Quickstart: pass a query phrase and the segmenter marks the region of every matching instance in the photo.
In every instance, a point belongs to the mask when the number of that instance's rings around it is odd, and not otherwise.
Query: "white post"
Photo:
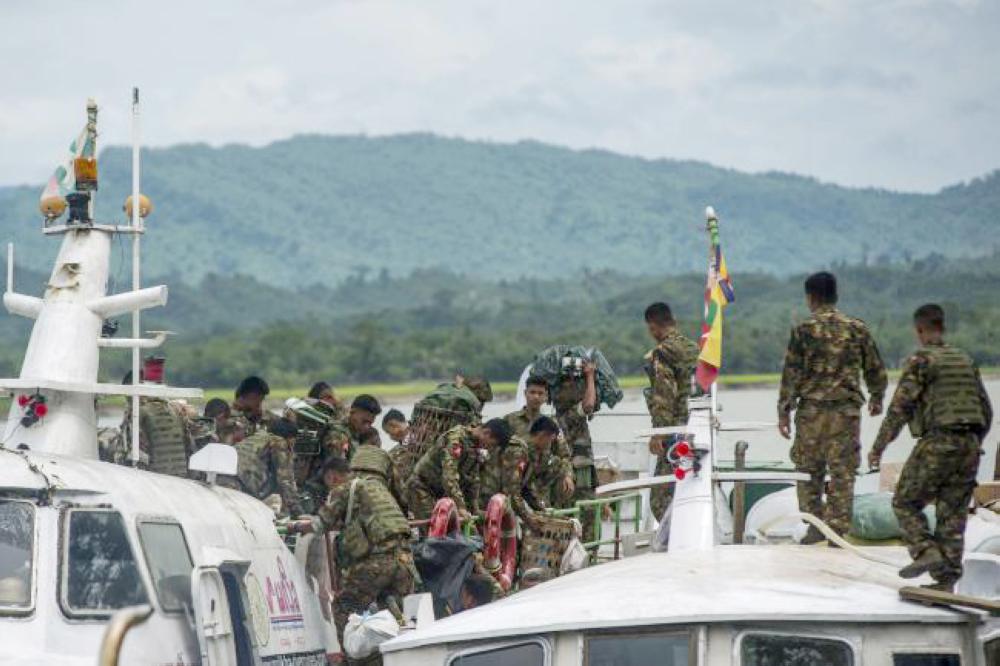
[[[139,291],[141,282],[140,265],[140,241],[142,221],[140,215],[140,160],[139,93],[138,88],[133,88],[132,111],[132,213],[131,217],[132,237],[132,263],[133,291]],[[139,437],[140,421],[140,397],[134,394],[131,398],[131,457],[134,465],[138,464],[140,453]],[[140,348],[136,345],[132,350],[132,385],[138,384],[140,379]],[[138,307],[132,311],[132,334],[135,339],[141,338],[140,311]]]

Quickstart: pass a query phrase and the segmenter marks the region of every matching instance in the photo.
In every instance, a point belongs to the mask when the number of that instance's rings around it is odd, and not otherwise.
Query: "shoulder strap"
[[[351,521],[353,513],[356,487],[360,481],[360,478],[356,478],[351,481],[351,484],[349,490],[348,504],[345,522],[345,526]]]

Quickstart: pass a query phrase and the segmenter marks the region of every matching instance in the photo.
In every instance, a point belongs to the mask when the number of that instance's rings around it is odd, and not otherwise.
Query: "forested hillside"
[[[693,337],[698,330],[704,277],[700,272],[674,276],[635,277],[609,271],[586,272],[567,280],[529,278],[497,282],[428,269],[398,279],[386,276],[350,279],[336,288],[318,285],[289,290],[266,285],[250,277],[208,275],[194,286],[172,281],[168,307],[144,314],[145,328],[177,331],[165,347],[171,383],[215,387],[231,386],[248,373],[262,373],[276,386],[301,386],[318,378],[341,382],[445,378],[459,368],[501,379],[514,379],[540,348],[558,343],[597,345],[621,373],[639,373],[643,354],[649,346],[641,316],[645,306],[656,299],[671,302],[685,332]],[[905,264],[831,267],[840,277],[843,310],[868,320],[889,366],[897,366],[914,346],[909,316],[917,305],[932,299],[946,306],[954,340],[969,349],[983,365],[1000,365],[1000,253],[972,262],[946,260],[939,255]],[[725,372],[773,372],[779,370],[790,325],[805,316],[801,275],[780,277],[734,269],[737,302],[726,311]],[[0,375],[17,374],[30,323],[4,314],[0,319]],[[118,379],[127,367],[128,353],[106,350],[102,357],[104,378]],[[19,290],[39,294],[44,279],[41,274],[18,271]],[[128,334],[128,317],[121,317],[122,335]]]
[[[573,151],[532,142],[504,145],[416,134],[383,138],[302,136],[263,147],[186,145],[144,152],[144,188],[156,205],[144,247],[146,271],[196,284],[207,274],[250,275],[267,284],[284,287],[317,284],[334,287],[347,278],[405,277],[415,270],[442,269],[483,279],[560,278],[609,270],[630,275],[682,274],[703,269],[705,250],[702,210],[712,203],[721,215],[729,260],[737,270],[786,274],[840,261],[853,263],[922,258],[934,252],[953,257],[992,253],[1000,201],[1000,174],[930,195],[847,189],[787,174],[750,175],[694,162],[638,159],[600,151]],[[0,188],[0,220],[6,239],[18,242],[20,263],[47,271],[56,245],[37,233],[39,186]],[[129,188],[129,153],[113,146],[102,153],[98,209],[101,219],[121,218],[120,206]]]

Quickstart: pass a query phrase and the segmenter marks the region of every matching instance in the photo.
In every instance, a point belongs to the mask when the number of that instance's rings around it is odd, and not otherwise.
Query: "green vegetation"
[[[730,262],[739,272],[758,271],[787,274],[838,261],[860,263],[925,257],[934,251],[950,257],[990,254],[1000,202],[1000,174],[928,196],[843,188],[784,173],[747,174],[690,161],[639,159],[596,150],[574,151],[538,143],[492,144],[418,134],[376,138],[357,136],[301,136],[264,147],[187,145],[144,152],[143,187],[155,202],[144,251],[147,275],[171,275],[195,285],[205,274],[252,275],[271,285],[337,285],[346,279],[369,280],[380,275],[402,278],[415,270],[435,268],[485,279],[552,278],[608,269],[631,275],[680,274],[703,270],[705,254],[702,211],[710,203],[720,212]],[[56,245],[37,234],[39,185],[0,189],[0,223],[17,245],[23,265],[47,271]],[[109,148],[101,154],[101,188],[97,196],[98,219],[122,219],[120,207],[130,188],[128,150]]]

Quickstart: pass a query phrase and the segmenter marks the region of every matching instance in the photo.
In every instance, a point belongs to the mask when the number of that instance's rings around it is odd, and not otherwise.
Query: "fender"
[[[428,537],[447,537],[458,536],[460,533],[460,522],[456,506],[454,500],[449,497],[443,497],[436,502],[429,521],[428,528]]]
[[[496,579],[505,591],[510,591],[516,572],[518,546],[516,528],[516,518],[504,494],[498,493],[492,496],[487,506],[484,530],[484,566]]]

